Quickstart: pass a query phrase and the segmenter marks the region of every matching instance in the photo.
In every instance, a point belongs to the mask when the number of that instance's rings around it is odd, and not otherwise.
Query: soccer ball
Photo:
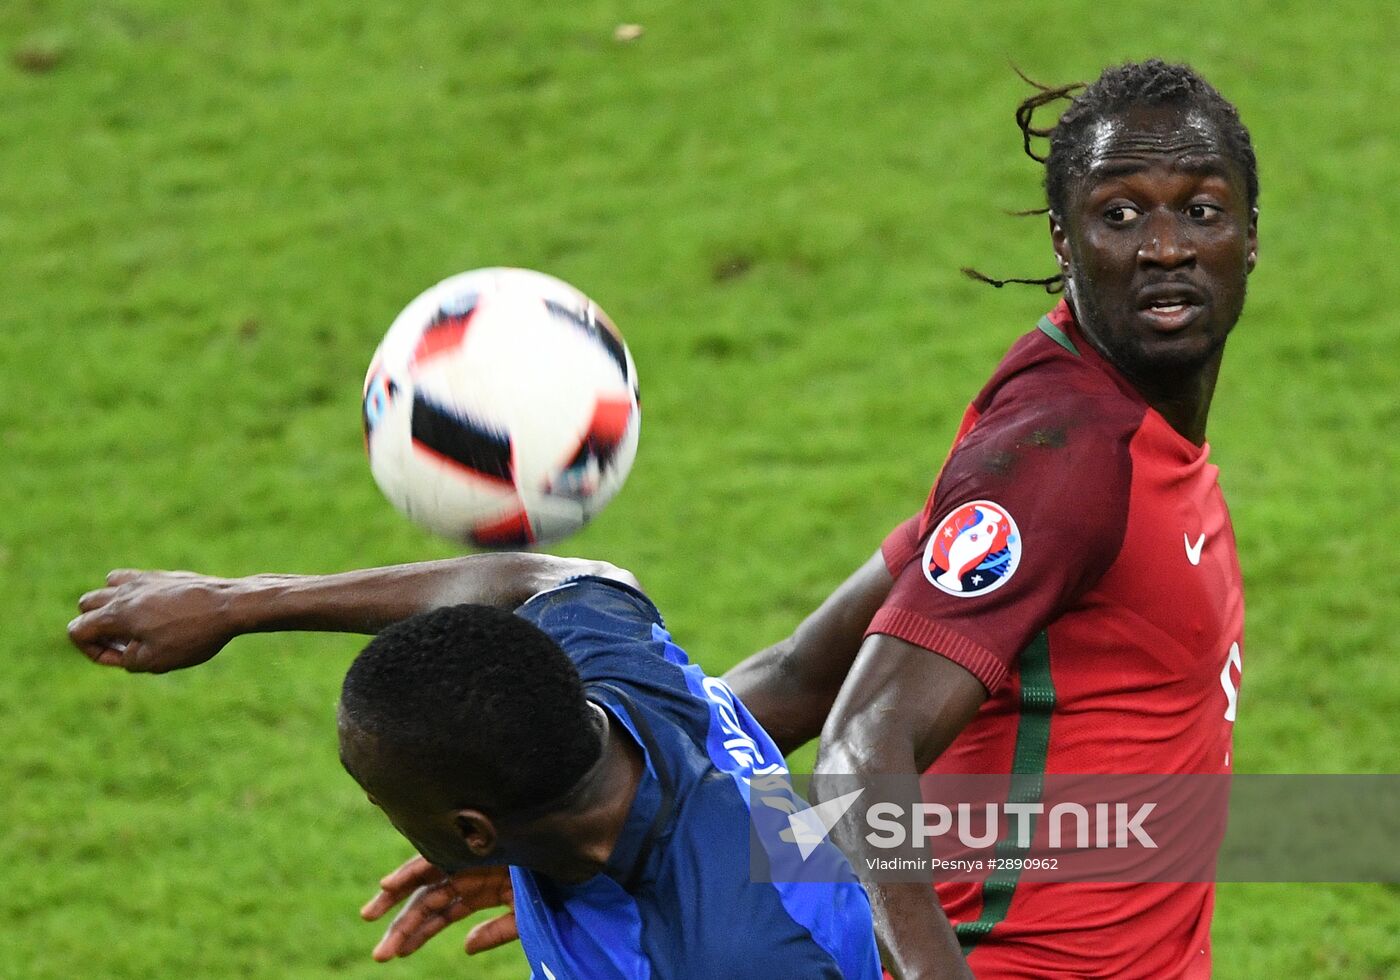
[[[482,547],[505,548],[557,540],[587,523],[621,489],[636,454],[640,421],[635,363],[612,321],[587,296],[557,278],[525,269],[491,268],[454,275],[417,296],[395,319],[371,361],[362,396],[365,443],[375,481],[392,504],[416,523],[440,535]]]

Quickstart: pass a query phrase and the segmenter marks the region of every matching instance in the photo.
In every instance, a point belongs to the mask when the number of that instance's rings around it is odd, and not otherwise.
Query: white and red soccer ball
[[[630,354],[617,328],[587,296],[555,277],[524,269],[490,268],[452,276],[421,294],[396,318],[374,356],[365,381],[363,407],[365,438],[373,476],[386,497],[411,520],[445,537],[483,547],[516,547],[562,538],[590,520],[621,489],[636,454],[640,423],[636,370]]]

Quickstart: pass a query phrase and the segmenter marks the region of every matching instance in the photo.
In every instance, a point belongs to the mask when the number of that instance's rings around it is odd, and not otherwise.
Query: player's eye
[[[1197,202],[1189,205],[1186,210],[1187,216],[1193,220],[1200,221],[1207,221],[1213,219],[1223,212],[1223,209],[1216,205],[1207,203]]]
[[[1111,224],[1126,224],[1143,213],[1132,205],[1124,204],[1115,204],[1105,209],[1103,218]]]

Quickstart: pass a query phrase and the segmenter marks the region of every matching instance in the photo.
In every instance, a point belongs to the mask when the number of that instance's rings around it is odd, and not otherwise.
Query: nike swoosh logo
[[[540,964],[547,980],[557,980],[556,976],[546,964],[542,960]]]
[[[803,862],[825,841],[832,828],[864,792],[863,788],[788,815],[789,826]]]
[[[1183,540],[1188,561],[1194,566],[1199,565],[1205,538],[1204,531],[1200,534],[1194,546],[1191,543],[1184,531],[1183,534]]]

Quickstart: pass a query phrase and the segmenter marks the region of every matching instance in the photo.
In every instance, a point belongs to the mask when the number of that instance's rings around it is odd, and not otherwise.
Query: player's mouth
[[[1138,314],[1154,330],[1165,333],[1172,333],[1183,329],[1195,321],[1204,312],[1205,298],[1199,289],[1187,283],[1161,283],[1145,287],[1138,294]]]

